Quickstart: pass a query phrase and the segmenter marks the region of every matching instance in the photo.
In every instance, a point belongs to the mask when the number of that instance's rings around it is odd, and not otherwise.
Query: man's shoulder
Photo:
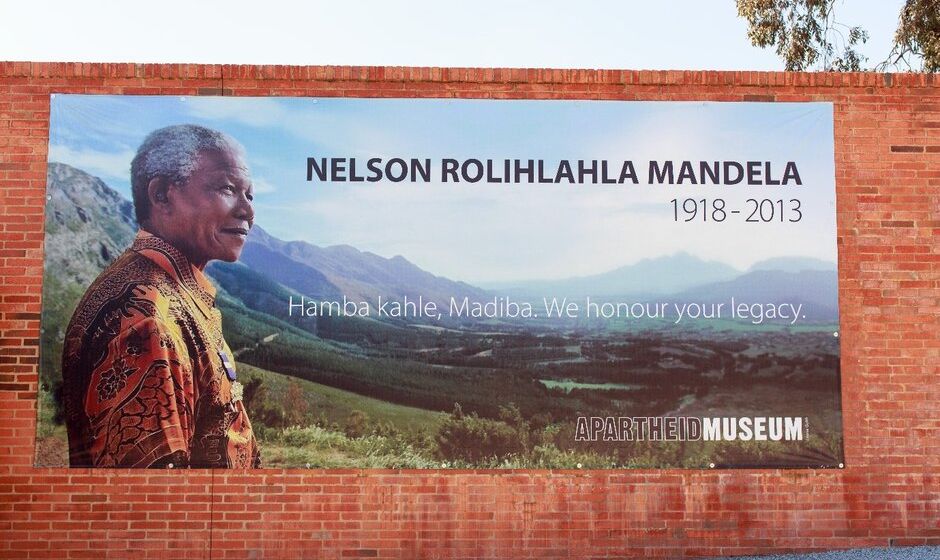
[[[138,311],[146,315],[152,315],[162,298],[172,296],[177,289],[166,272],[151,260],[131,250],[124,253],[95,279],[86,290],[73,315],[69,330],[77,326],[85,330],[108,312],[131,305]]]
[[[133,250],[127,250],[103,271],[99,275],[90,287],[108,287],[114,285],[120,285],[132,283],[143,284],[158,284],[165,283],[168,278],[167,274],[155,263],[150,259]]]

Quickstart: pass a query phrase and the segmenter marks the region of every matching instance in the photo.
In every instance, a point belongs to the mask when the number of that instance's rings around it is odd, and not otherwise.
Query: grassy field
[[[563,390],[568,393],[575,389],[583,389],[606,390],[622,389],[626,390],[642,388],[642,385],[635,385],[612,383],[594,383],[578,382],[567,379],[561,380],[539,379],[542,384],[551,389],[557,388]]]
[[[372,423],[387,423],[404,432],[413,432],[418,431],[435,432],[447,414],[387,402],[347,391],[269,371],[242,363],[237,363],[238,380],[244,385],[254,379],[261,380],[269,393],[268,398],[283,403],[292,384],[300,388],[312,417],[324,420],[329,424],[342,425],[355,410],[365,413]]]
[[[261,441],[262,463],[265,468],[435,468],[443,465],[434,459],[425,451],[418,448],[406,438],[399,436],[370,435],[352,439],[341,432],[317,426],[305,427],[293,427],[278,431]]]
[[[288,376],[242,363],[237,363],[239,381],[245,385],[263,388],[261,392],[256,391],[248,403],[250,414],[262,451],[262,463],[267,467],[302,468],[431,468],[439,465],[428,450],[434,437],[447,414],[399,405],[313,382]],[[284,411],[271,426],[264,423],[273,421],[263,410],[270,403]]]

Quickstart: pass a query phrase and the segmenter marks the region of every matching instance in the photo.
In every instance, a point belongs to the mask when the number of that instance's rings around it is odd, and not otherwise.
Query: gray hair
[[[132,194],[137,222],[142,223],[150,217],[151,207],[148,192],[149,183],[155,178],[162,177],[174,183],[185,184],[196,169],[197,159],[202,151],[229,151],[244,159],[244,149],[236,140],[224,133],[198,125],[185,124],[165,127],[151,132],[140,146],[131,164],[131,176]]]

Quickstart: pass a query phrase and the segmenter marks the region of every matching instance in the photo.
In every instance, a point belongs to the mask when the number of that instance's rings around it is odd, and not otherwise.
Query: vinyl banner
[[[606,469],[617,468],[839,467],[843,462],[832,104],[826,103],[732,103],[419,99],[259,98],[53,95],[51,109],[45,238],[37,464],[89,467],[494,468]]]

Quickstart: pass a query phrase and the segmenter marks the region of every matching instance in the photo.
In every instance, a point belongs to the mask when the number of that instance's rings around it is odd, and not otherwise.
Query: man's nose
[[[239,199],[239,203],[236,209],[238,218],[247,220],[249,224],[253,224],[254,216],[254,210],[252,202],[245,193]]]

